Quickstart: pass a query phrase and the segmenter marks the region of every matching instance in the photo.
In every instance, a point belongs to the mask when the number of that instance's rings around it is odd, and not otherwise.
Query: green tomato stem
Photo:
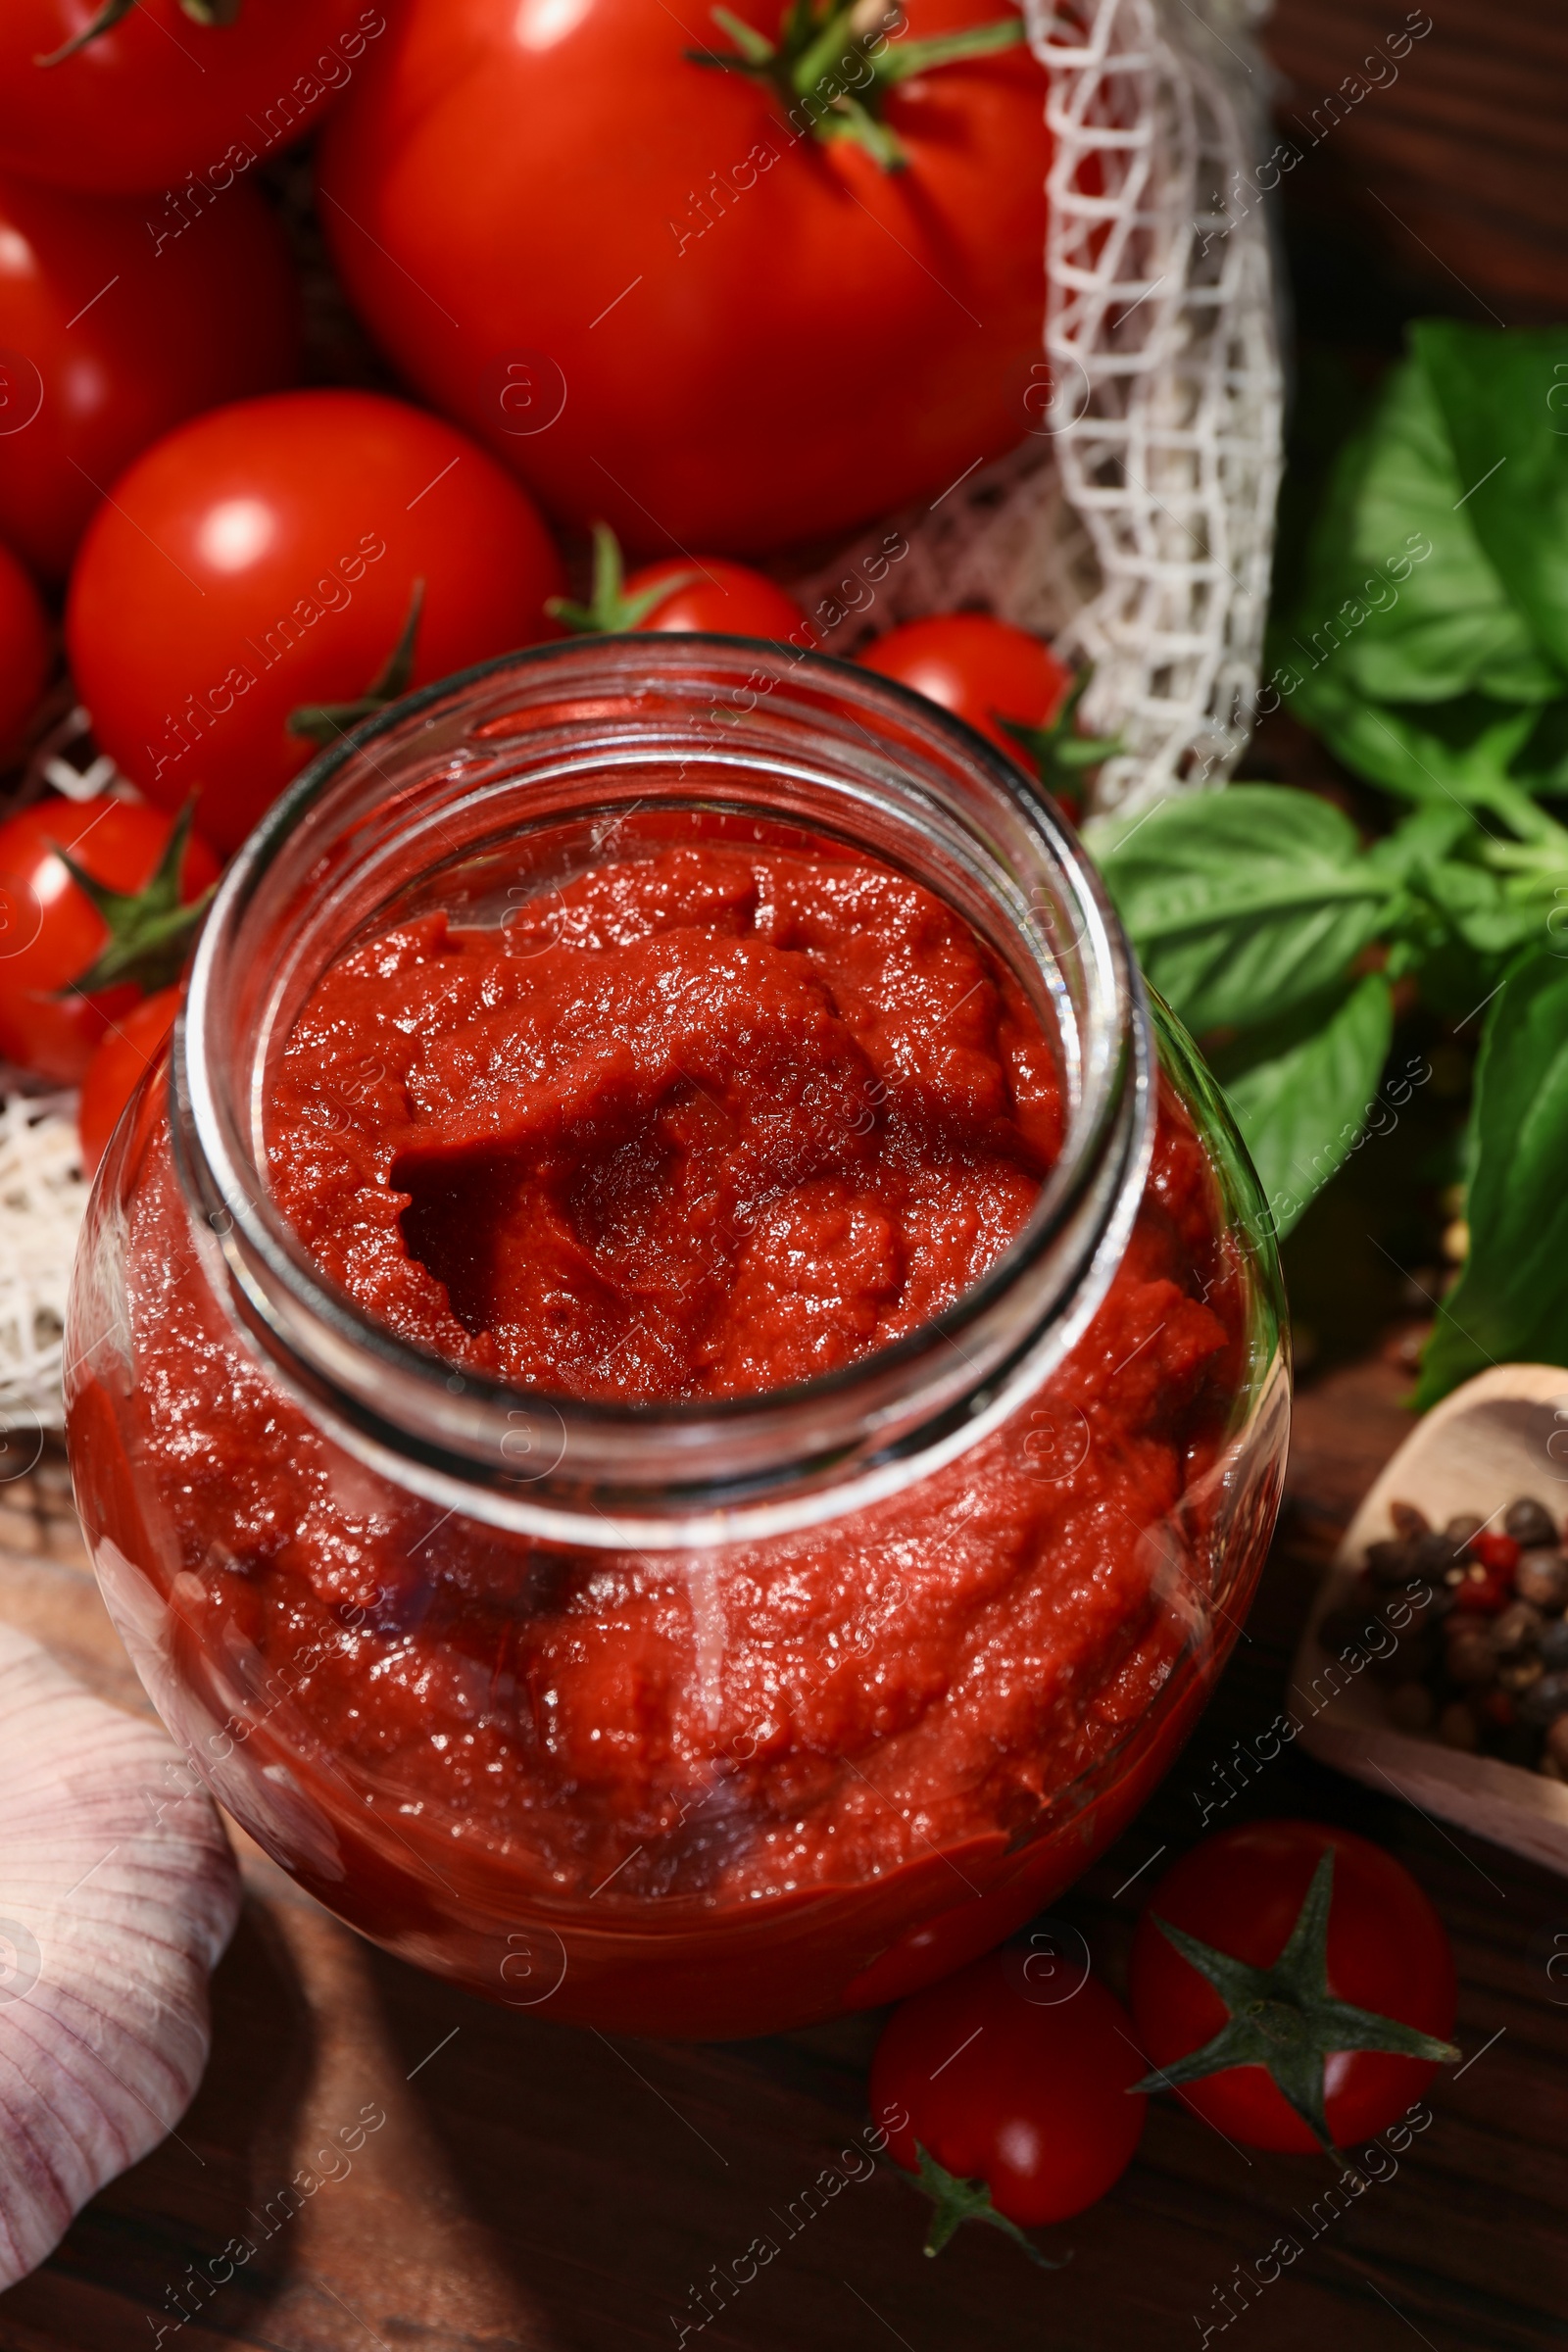
[[[365,719],[377,714],[406,692],[411,679],[416,639],[424,606],[425,582],[421,576],[413,582],[409,606],[401,631],[388,657],[362,696],[344,702],[297,707],[290,714],[286,730],[325,748]]]
[[[103,0],[103,4],[83,27],[53,53],[34,56],[33,64],[44,69],[56,66],[81,51],[123,20],[136,4],[136,0]],[[228,25],[238,21],[242,0],[178,0],[182,11],[192,22],[207,27]]]
[[[964,2222],[975,2221],[997,2228],[1009,2237],[1037,2266],[1053,2271],[1064,2267],[1064,2261],[1053,2261],[1034,2246],[1015,2223],[996,2209],[988,2184],[978,2180],[962,2180],[948,2171],[929,2151],[916,2141],[917,2174],[914,2184],[932,2201],[934,2208],[923,2250],[929,2257],[938,2255]]]
[[[1257,1969],[1212,1947],[1156,1916],[1153,1922],[1173,1948],[1215,1988],[1228,2011],[1227,2023],[1209,2042],[1131,2086],[1142,2093],[1179,2086],[1236,2067],[1262,2066],[1326,2153],[1337,2154],[1326,2119],[1324,2096],[1326,2058],[1337,2051],[1384,2051],[1444,2064],[1459,2059],[1459,2049],[1401,2022],[1341,2001],[1328,1991],[1326,1943],[1333,1887],[1333,1847],[1322,1854],[1285,1947],[1271,1969]]]
[[[594,569],[591,599],[587,606],[559,596],[548,601],[547,612],[573,633],[620,634],[632,632],[660,605],[706,575],[697,567],[668,574],[653,586],[629,597],[625,594],[623,559],[615,533],[603,521],[593,524]]]
[[[194,819],[194,798],[182,808],[152,876],[137,892],[121,892],[99,881],[65,849],[56,844],[56,854],[105,924],[110,935],[91,965],[55,994],[62,1000],[88,997],[119,985],[135,984],[148,995],[177,979],[216,889],[213,885],[194,902],[182,903],[179,885]]]
[[[774,42],[721,5],[711,7],[711,19],[734,45],[730,50],[687,50],[688,61],[708,69],[741,73],[769,85],[792,124],[806,112],[806,126],[817,139],[854,138],[888,172],[906,169],[908,158],[881,116],[887,92],[912,77],[957,62],[999,53],[1028,38],[1023,18],[1014,17],[913,42],[889,38],[900,13],[880,0],[792,0],[781,17],[778,39]]]

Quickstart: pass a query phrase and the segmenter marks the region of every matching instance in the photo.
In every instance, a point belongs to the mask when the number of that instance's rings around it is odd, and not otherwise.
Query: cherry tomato
[[[850,0],[814,12],[741,0],[735,13],[764,40],[843,46],[820,99],[787,108],[767,69],[748,70],[728,31],[658,0],[466,0],[455,38],[452,0],[409,0],[327,128],[318,168],[326,230],[354,303],[410,381],[492,446],[557,514],[582,525],[603,514],[633,548],[760,551],[842,529],[951,483],[1022,440],[1040,416],[1048,137],[1042,118],[1046,84],[1007,0],[908,0],[896,36],[855,30]],[[1004,49],[940,63],[915,45],[995,25]],[[723,65],[692,60],[694,24]],[[902,51],[914,75],[884,88]],[[851,83],[869,111],[853,117]]]
[[[979,613],[930,616],[892,630],[856,657],[861,664],[915,690],[964,719],[1011,757],[1033,783],[1043,787],[1076,819],[1085,773],[1121,749],[1117,741],[1092,738],[1077,731],[1078,705],[1091,680],[1087,667],[1074,676],[1048,647],[1027,632]]]
[[[32,805],[0,825],[0,1056],[63,1084],[77,1083],[106,1028],[139,1003],[147,985],[163,985],[184,959],[191,928],[176,910],[198,900],[218,877],[219,862],[199,837],[187,839],[176,874],[166,871],[167,890],[159,890],[159,870],[175,841],[177,826],[164,812],[133,803],[102,797],[75,803],[54,798]],[[129,907],[115,905],[108,921],[68,869],[61,849],[101,887],[138,902]],[[87,993],[76,988],[118,944],[126,974]]]
[[[678,559],[639,569],[626,581],[628,598],[650,595],[667,584],[667,591],[634,625],[643,631],[707,631],[815,645],[816,637],[797,601],[763,574],[722,558],[705,557],[690,564]]]
[[[94,1049],[83,1077],[77,1114],[83,1175],[90,1178],[97,1170],[121,1115],[148,1068],[155,1062],[175,1019],[183,995],[183,987],[172,985],[151,994],[118,1018]]]
[[[9,0],[0,15],[0,165],[56,184],[94,191],[177,191],[171,201],[195,206],[231,185],[238,174],[314,128],[386,25],[382,11],[360,0],[243,0],[231,24],[201,24],[174,0],[138,0],[118,23],[56,63],[43,63],[85,31],[99,12],[100,0]]]
[[[412,624],[412,657],[397,683],[418,685],[554,632],[543,603],[564,583],[558,556],[526,495],[472,442],[433,416],[378,395],[336,390],[287,394],[215,411],[178,429],[136,462],[88,530],[71,582],[66,632],[74,672],[99,741],[142,791],[167,808],[199,795],[203,832],[224,852],[233,850],[317,745],[288,724],[302,710],[348,704],[360,714]]]
[[[298,362],[298,307],[292,267],[281,230],[264,199],[247,186],[193,214],[188,227],[152,238],[141,201],[75,196],[6,177],[0,190],[0,531],[47,577],[63,577],[91,513],[133,458],[171,427],[204,408],[289,382]]]
[[[760,571],[712,556],[664,560],[624,578],[620,549],[613,532],[602,523],[595,525],[594,580],[591,600],[583,606],[564,599],[552,600],[551,612],[570,628],[581,632],[700,631],[785,640],[804,648],[814,647],[819,639],[797,601]]]
[[[856,657],[860,664],[921,693],[963,719],[1035,773],[1017,742],[1000,722],[1006,718],[1031,728],[1045,728],[1055,717],[1072,685],[1072,673],[1041,640],[1023,630],[982,614],[960,613],[921,618],[889,631]]]
[[[1144,2128],[1147,2099],[1130,2092],[1145,2069],[1128,2017],[1114,1997],[1092,1977],[1067,1998],[1048,2005],[1035,1997],[1019,1951],[1004,1946],[901,2004],[889,2022],[874,2055],[870,2087],[872,2111],[889,2131],[888,2151],[906,2171],[923,2173],[922,2184],[938,2203],[933,2234],[940,2243],[961,2218],[995,2219],[1025,2228],[1066,2220],[1103,2196],[1132,2160]],[[983,2202],[970,2185],[979,2182],[989,2194]]]
[[[14,745],[43,693],[51,665],[51,639],[47,615],[30,576],[4,546],[0,546],[0,758]]]
[[[1455,2011],[1455,1974],[1445,1929],[1424,1892],[1395,1857],[1353,1834],[1310,1821],[1273,1819],[1228,1829],[1189,1852],[1156,1886],[1136,1933],[1131,1963],[1131,2001],[1141,2039],[1156,2070],[1174,2078],[1183,2101],[1234,2140],[1273,2149],[1307,2151],[1327,2139],[1342,2146],[1377,2133],[1417,2100],[1442,2059],[1458,2056],[1447,2043]],[[1212,1979],[1227,1977],[1226,1964],[1298,1977],[1298,1984],[1234,1982],[1228,1997]],[[1184,2066],[1224,2033],[1229,2043],[1214,2054],[1218,2069],[1185,2081]],[[1163,1932],[1160,1922],[1221,1958],[1199,1964]],[[1256,2051],[1246,2063],[1227,2062],[1227,2045]],[[1293,1969],[1292,1936],[1301,1949],[1301,1970]],[[1318,1999],[1311,1983],[1315,1968],[1327,1993]],[[1346,2006],[1362,2016],[1359,2026],[1342,2015]]]

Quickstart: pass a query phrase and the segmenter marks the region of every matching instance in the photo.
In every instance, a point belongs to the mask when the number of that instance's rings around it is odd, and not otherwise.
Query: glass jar
[[[69,1340],[69,1438],[78,1499],[107,1601],[155,1705],[200,1777],[269,1853],[334,1911],[387,1947],[498,2000],[611,2029],[706,2037],[764,2034],[903,1995],[1016,1930],[1126,1827],[1193,1726],[1246,1611],[1278,1507],[1289,1414],[1277,1266],[1254,1178],[1218,1097],[1177,1027],[1147,997],[1077,838],[1002,755],[925,701],[849,665],[730,639],[654,636],[569,643],[505,659],[409,700],[314,763],[233,861],[205,930],[168,1067],[149,1075],[103,1162],[77,1262]],[[946,900],[1033,1006],[1057,1067],[1063,1138],[1025,1224],[981,1279],[936,1319],[820,1378],[716,1400],[595,1401],[498,1383],[403,1339],[326,1277],[278,1207],[268,1111],[279,1059],[316,986],[352,949],[439,908],[471,927],[552,906],[572,877],[685,841],[868,855]]]

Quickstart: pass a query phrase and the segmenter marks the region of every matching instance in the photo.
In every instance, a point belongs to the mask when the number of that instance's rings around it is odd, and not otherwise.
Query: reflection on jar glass
[[[1145,994],[1076,839],[1001,756],[936,709],[866,672],[727,639],[580,641],[509,659],[416,698],[315,764],[241,852],[209,921],[175,1045],[123,1120],[96,1185],[72,1301],[70,1437],[78,1496],[107,1598],[156,1706],[206,1782],[268,1851],[340,1915],[394,1950],[507,2004],[623,2031],[712,2036],[774,2031],[903,1994],[999,1940],[1046,1905],[1127,1825],[1190,1730],[1245,1613],[1276,1513],[1289,1413],[1275,1257],[1246,1155],[1187,1041]]]

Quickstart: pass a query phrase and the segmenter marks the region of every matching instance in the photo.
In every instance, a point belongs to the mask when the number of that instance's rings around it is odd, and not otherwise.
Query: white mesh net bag
[[[1056,145],[1050,179],[1047,314],[1036,423],[1021,448],[894,519],[909,553],[889,567],[881,559],[886,527],[866,533],[802,588],[834,652],[850,652],[872,633],[918,614],[975,604],[1049,637],[1066,658],[1095,665],[1083,714],[1090,731],[1126,747],[1101,769],[1094,805],[1130,810],[1176,788],[1222,780],[1246,743],[1256,691],[1280,455],[1282,386],[1262,211],[1231,198],[1253,181],[1261,64],[1250,48],[1247,0],[1028,0],[1032,46],[1053,76],[1047,114]],[[876,602],[867,603],[864,582],[881,574]]]
[[[68,1091],[41,1091],[39,1080],[0,1062],[0,1487],[32,1467],[42,1444],[41,1431],[60,1428],[64,1417],[62,1387],[65,1315],[72,1261],[89,1189],[82,1175],[75,1120],[76,1095]],[[50,790],[74,801],[124,788],[112,760],[94,754],[85,711],[74,708],[47,731],[32,757],[24,792],[31,798]]]
[[[62,1346],[70,1270],[87,1189],[80,1178],[73,1095],[12,1095],[0,1104],[0,1484],[25,1472],[37,1458],[37,1433],[62,1423]]]
[[[860,537],[800,589],[831,651],[848,654],[871,634],[922,613],[977,605],[1050,638],[1067,659],[1095,666],[1083,712],[1089,730],[1126,747],[1100,770],[1096,808],[1133,809],[1169,792],[1222,779],[1245,744],[1256,690],[1279,457],[1281,390],[1266,237],[1258,208],[1231,210],[1231,192],[1251,183],[1261,65],[1250,47],[1250,0],[1026,0],[1033,47],[1052,76],[1048,300],[1035,424],[1018,450],[891,520],[906,553],[886,563],[887,522]],[[85,1190],[75,1165],[70,1098],[0,1101],[0,1452],[59,1420],[64,1302]],[[79,776],[54,757],[46,778],[68,793],[114,787],[102,761]]]

